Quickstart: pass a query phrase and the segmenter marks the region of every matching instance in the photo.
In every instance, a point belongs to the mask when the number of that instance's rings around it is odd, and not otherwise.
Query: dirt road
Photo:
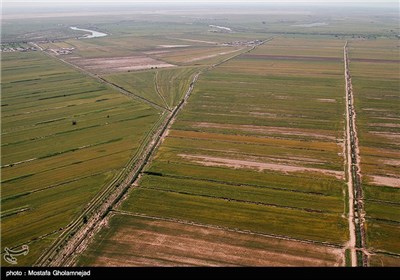
[[[347,40],[343,49],[344,55],[344,61],[345,67],[344,72],[345,76],[346,96],[346,164],[348,192],[348,203],[349,209],[348,213],[349,231],[349,240],[348,249],[350,250],[351,264],[354,267],[359,265],[366,266],[368,262],[366,253],[364,255],[365,245],[365,231],[364,222],[363,199],[361,184],[360,161],[358,141],[356,125],[356,116],[355,112],[353,92],[349,67],[348,43]],[[357,260],[358,258],[357,254],[362,254],[362,262]]]

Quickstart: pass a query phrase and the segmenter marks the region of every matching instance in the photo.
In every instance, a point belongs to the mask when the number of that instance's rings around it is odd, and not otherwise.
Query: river
[[[73,30],[84,31],[89,32],[92,34],[90,35],[85,35],[79,38],[94,38],[107,36],[108,34],[92,30],[87,29],[83,29],[76,27],[69,27]]]

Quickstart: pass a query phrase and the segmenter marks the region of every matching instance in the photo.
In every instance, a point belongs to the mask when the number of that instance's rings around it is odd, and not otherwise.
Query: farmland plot
[[[2,163],[1,187],[2,191],[1,206],[2,247],[15,247],[24,244],[32,245],[30,254],[25,258],[19,257],[19,265],[32,265],[35,260],[73,218],[79,215],[89,201],[120,172],[127,162],[136,152],[142,140],[159,117],[156,111],[150,107],[132,100],[41,53],[10,53],[2,55]]]
[[[209,226],[188,224],[169,220],[161,220],[156,218],[125,214],[119,214],[112,218],[110,226],[99,234],[92,247],[83,254],[78,265],[119,266],[155,266],[159,265],[168,266],[235,266],[239,265],[254,266],[318,266],[339,265],[341,261],[341,250],[334,248],[330,248],[322,245],[310,246],[304,243],[258,235],[252,235]]]
[[[400,163],[400,150],[399,141],[400,137],[399,90],[399,61],[397,45],[397,41],[391,40],[376,40],[372,41],[355,41],[350,44],[351,73],[352,73],[359,134],[361,164],[362,186],[364,193],[367,230],[367,247],[371,254],[370,265],[398,266],[400,262],[400,222],[399,218],[400,214],[400,175],[399,171]]]

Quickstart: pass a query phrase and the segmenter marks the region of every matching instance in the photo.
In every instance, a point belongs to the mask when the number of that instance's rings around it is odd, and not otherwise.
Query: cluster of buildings
[[[31,46],[14,45],[6,44],[1,44],[0,48],[0,52],[21,52],[36,51],[36,48],[35,48]]]
[[[65,48],[51,49],[47,49],[57,55],[64,55],[71,54],[75,48],[71,47],[72,48]]]
[[[257,45],[263,42],[260,40],[253,40],[251,41],[238,41],[230,42],[226,42],[220,45],[224,46],[252,46]]]

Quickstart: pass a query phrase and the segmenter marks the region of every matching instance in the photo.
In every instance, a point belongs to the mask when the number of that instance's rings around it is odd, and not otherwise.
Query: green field
[[[400,245],[400,227],[399,223],[400,207],[399,201],[400,191],[400,179],[398,170],[400,165],[400,148],[398,139],[400,131],[399,96],[399,59],[396,40],[382,40],[370,41],[368,42],[352,42],[350,56],[355,58],[350,66],[352,75],[357,113],[357,125],[360,144],[362,181],[365,194],[365,204],[367,231],[367,246],[373,252],[382,252],[372,258],[371,265],[399,265]],[[367,61],[360,61],[356,59],[367,59]]]
[[[142,140],[159,117],[156,111],[148,106],[134,101],[86,76],[41,53],[15,53],[2,55],[2,175],[1,179],[2,247],[16,247],[22,244],[35,244],[29,257],[21,260],[20,265],[30,265],[49,243],[49,238],[57,236],[66,225],[83,210],[87,203],[118,174],[137,150]]]

